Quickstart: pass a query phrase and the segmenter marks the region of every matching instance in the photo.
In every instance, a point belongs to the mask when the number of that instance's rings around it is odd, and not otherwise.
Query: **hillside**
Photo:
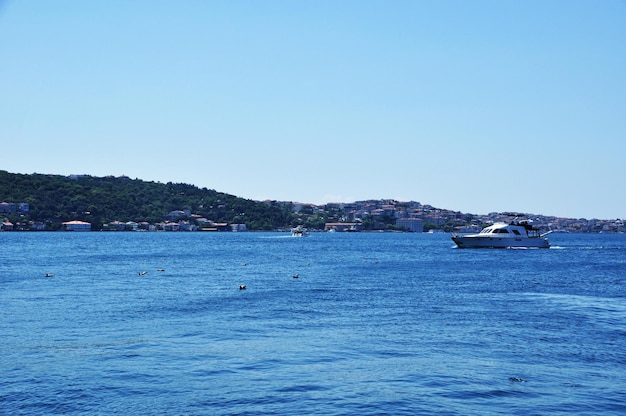
[[[413,201],[377,200],[356,201],[352,203],[331,203],[320,206],[287,202],[261,202],[244,199],[228,194],[187,184],[150,182],[126,177],[96,177],[85,175],[66,176],[35,174],[15,174],[0,170],[0,230],[57,230],[63,227],[62,222],[74,220],[86,221],[92,224],[92,230],[119,229],[115,222],[149,223],[163,229],[163,223],[169,220],[189,226],[209,227],[223,229],[229,227],[213,225],[201,219],[228,224],[245,224],[248,230],[267,230],[284,229],[300,225],[313,230],[324,230],[327,223],[356,222],[361,230],[407,230],[401,219],[413,218],[423,220],[423,231],[440,230],[449,232],[476,231],[486,224],[506,220],[511,214],[494,212],[484,215],[468,214],[434,207]],[[552,217],[534,214],[518,214],[533,219],[536,225],[547,229],[574,232],[624,232],[624,222],[620,220],[573,219]],[[189,215],[167,218],[173,211],[188,211]]]
[[[213,190],[180,183],[159,183],[121,177],[96,177],[85,175],[66,176],[37,174],[26,175],[0,171],[0,202],[21,203],[29,203],[29,212],[21,214],[17,213],[3,214],[13,221],[35,221],[47,223],[51,229],[59,228],[63,221],[80,220],[92,223],[92,229],[100,229],[102,225],[114,221],[127,221],[157,223],[162,221],[169,212],[177,210],[187,210],[216,222],[245,223],[250,230],[266,230],[289,226],[291,215],[289,204],[273,203],[269,204],[240,198]]]

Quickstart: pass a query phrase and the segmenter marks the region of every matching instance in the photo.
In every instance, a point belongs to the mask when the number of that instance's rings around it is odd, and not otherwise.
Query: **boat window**
[[[508,233],[510,232],[506,229],[501,229],[497,232],[502,233]]]
[[[519,231],[517,230],[512,230],[513,233],[517,235],[521,235]]]

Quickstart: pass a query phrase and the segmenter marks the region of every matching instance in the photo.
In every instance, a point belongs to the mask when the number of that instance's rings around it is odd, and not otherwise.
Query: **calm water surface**
[[[626,235],[550,235],[553,248],[546,250],[455,250],[447,234],[319,233],[303,239],[275,233],[0,233],[0,413],[13,415],[154,414],[164,415],[297,414],[339,415],[500,414],[626,414]]]

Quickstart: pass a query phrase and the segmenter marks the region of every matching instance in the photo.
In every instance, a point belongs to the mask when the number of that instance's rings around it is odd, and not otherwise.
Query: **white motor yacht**
[[[501,222],[495,223],[483,229],[477,234],[472,234],[464,235],[456,234],[451,237],[459,248],[507,248],[511,247],[530,248],[549,248],[550,246],[548,239],[544,237],[552,231],[541,234],[538,228],[534,227],[531,220],[518,220],[516,219],[509,223]]]
[[[291,232],[293,237],[304,237],[309,236],[309,231],[301,226],[296,226],[298,227],[292,228]]]

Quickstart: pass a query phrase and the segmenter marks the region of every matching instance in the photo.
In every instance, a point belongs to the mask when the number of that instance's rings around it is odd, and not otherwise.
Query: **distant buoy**
[[[245,290],[247,288],[246,285],[239,285],[239,290]]]

